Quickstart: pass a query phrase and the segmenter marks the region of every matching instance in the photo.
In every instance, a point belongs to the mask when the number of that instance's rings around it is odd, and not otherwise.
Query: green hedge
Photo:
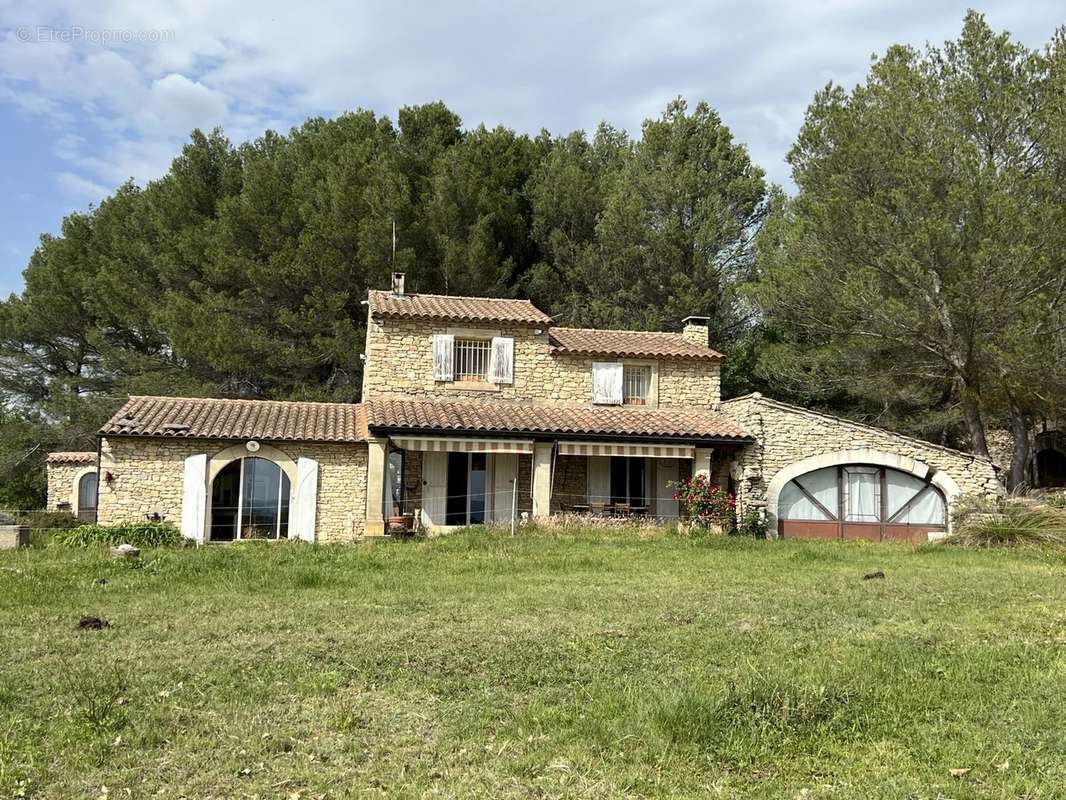
[[[141,548],[176,546],[181,544],[181,537],[177,528],[165,523],[143,522],[107,526],[99,525],[83,525],[76,528],[55,533],[52,537],[51,542],[58,545],[76,547],[86,547],[96,545],[117,545],[125,543]]]

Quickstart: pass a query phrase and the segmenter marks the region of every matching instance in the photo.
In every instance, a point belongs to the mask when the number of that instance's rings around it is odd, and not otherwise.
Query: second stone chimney
[[[404,296],[405,284],[405,274],[402,272],[393,272],[391,279],[392,284],[391,288],[393,296],[400,297]]]
[[[682,335],[684,339],[691,342],[705,347],[709,346],[709,317],[699,316],[688,316],[683,321],[683,328]]]

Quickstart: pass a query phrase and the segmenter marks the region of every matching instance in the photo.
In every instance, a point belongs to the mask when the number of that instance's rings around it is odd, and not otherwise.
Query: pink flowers
[[[730,521],[736,506],[736,498],[716,484],[712,484],[706,476],[701,474],[676,484],[674,497],[680,502],[683,511],[687,516],[703,525],[723,525]]]

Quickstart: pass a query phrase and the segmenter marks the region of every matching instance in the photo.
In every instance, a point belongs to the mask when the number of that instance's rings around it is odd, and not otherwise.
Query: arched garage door
[[[778,509],[779,533],[782,537],[809,538],[926,541],[929,532],[946,530],[946,504],[943,496],[936,487],[912,475],[888,467],[848,464],[815,470],[791,480],[781,491]]]

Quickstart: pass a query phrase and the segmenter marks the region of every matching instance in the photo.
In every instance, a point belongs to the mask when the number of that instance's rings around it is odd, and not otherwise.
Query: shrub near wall
[[[128,544],[141,548],[176,546],[182,542],[179,530],[170,524],[145,522],[109,526],[95,525],[84,525],[55,534],[52,538],[53,543],[64,546],[83,547],[98,545],[111,545]]]

